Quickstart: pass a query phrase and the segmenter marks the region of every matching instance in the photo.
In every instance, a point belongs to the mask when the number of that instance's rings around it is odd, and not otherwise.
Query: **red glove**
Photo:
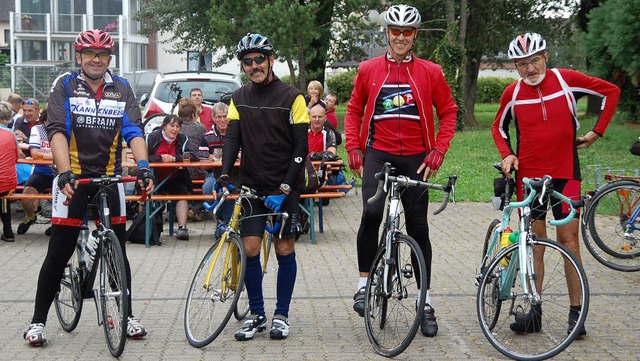
[[[349,165],[350,169],[359,171],[360,169],[363,165],[363,158],[364,158],[361,151],[358,148],[348,151],[349,161]]]
[[[440,167],[441,166],[444,159],[444,153],[434,148],[424,160],[423,163],[432,171],[437,171]]]

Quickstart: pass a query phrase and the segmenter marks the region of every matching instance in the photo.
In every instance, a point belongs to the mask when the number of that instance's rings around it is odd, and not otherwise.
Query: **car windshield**
[[[182,97],[188,97],[191,89],[198,88],[202,90],[204,100],[213,103],[219,102],[222,96],[230,94],[239,87],[235,82],[199,80],[196,81],[190,80],[184,81],[167,81],[159,84],[155,97],[160,101],[167,103],[173,103],[178,93],[172,90],[172,84],[176,84],[182,91]]]

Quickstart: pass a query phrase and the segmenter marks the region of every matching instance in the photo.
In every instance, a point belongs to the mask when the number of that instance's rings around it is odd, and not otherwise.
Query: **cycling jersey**
[[[450,141],[454,135],[458,108],[452,98],[450,89],[444,77],[441,67],[434,63],[413,56],[410,61],[406,61],[398,64],[387,56],[381,56],[361,63],[356,77],[354,81],[354,88],[347,106],[347,113],[345,121],[346,150],[359,149],[365,154],[367,146],[383,141],[381,134],[370,134],[373,130],[374,114],[377,110],[376,103],[381,94],[383,86],[388,85],[392,82],[403,82],[408,85],[403,94],[398,94],[403,100],[396,100],[397,105],[400,101],[414,105],[420,119],[415,119],[415,130],[420,129],[421,144],[412,146],[412,148],[424,148],[427,154],[433,149],[437,149],[444,153],[449,149]],[[396,127],[397,134],[392,138],[396,140],[415,135],[405,134],[404,129]],[[436,137],[434,122],[434,106],[439,120],[439,129]],[[385,151],[392,150],[387,143],[378,149]],[[410,144],[415,144],[416,139],[412,139]],[[391,127],[386,127],[386,131],[390,131]],[[411,150],[411,154],[416,154],[415,150]],[[390,107],[394,106],[392,98]],[[396,147],[393,152],[398,152]]]
[[[304,97],[298,90],[284,83],[274,76],[273,80],[266,84],[257,84],[251,83],[242,87],[234,92],[228,113],[229,126],[224,146],[222,174],[229,174],[234,165],[236,156],[241,145],[243,155],[240,167],[240,183],[259,190],[278,189],[281,183],[289,184],[293,188],[302,191],[304,180],[304,160],[308,152],[307,132],[310,121]]]
[[[328,130],[323,127],[319,132],[315,133],[310,128],[308,131],[308,153],[316,152],[317,153],[325,151],[330,147],[336,147],[336,143],[335,134],[331,131]]]
[[[3,155],[0,159],[0,174],[3,174],[0,178],[0,193],[5,194],[15,189],[17,185],[16,165],[18,157],[17,148],[17,143],[15,135],[9,128],[3,125],[0,125],[0,149],[3,149]]]
[[[51,153],[49,142],[44,125],[38,123],[32,130],[29,140],[29,149],[37,149],[44,153]],[[40,174],[48,176],[53,176],[53,168],[49,165],[35,165],[33,170],[33,174]]]
[[[127,80],[114,75],[107,71],[104,76],[105,82],[96,94],[78,72],[66,73],[57,78],[52,85],[46,129],[50,140],[56,132],[62,132],[68,140],[71,165],[71,170],[82,177],[121,174],[122,137],[128,142],[135,137],[142,137],[143,133],[138,123],[141,118],[141,113],[133,92]]]
[[[495,143],[503,159],[510,154],[517,155],[519,162],[518,178],[527,177],[540,177],[546,175],[561,179],[581,179],[579,162],[575,140],[577,131],[580,125],[577,119],[575,106],[577,99],[585,95],[594,95],[602,98],[602,111],[593,129],[598,135],[603,135],[617,105],[620,92],[616,86],[599,78],[591,77],[576,71],[565,69],[549,69],[546,73],[544,80],[537,86],[526,85],[521,79],[508,86],[502,95],[500,107],[493,123],[492,132]],[[512,147],[509,126],[513,122],[515,130],[516,150]]]

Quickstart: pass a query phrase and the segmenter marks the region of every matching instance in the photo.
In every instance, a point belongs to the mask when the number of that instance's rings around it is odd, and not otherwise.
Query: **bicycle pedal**
[[[404,276],[404,277],[408,279],[413,277],[413,273],[414,274],[412,265],[408,264],[401,270],[401,271]]]

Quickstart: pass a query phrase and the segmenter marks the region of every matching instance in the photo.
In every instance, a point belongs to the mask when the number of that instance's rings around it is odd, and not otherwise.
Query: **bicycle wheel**
[[[523,296],[522,276],[519,269],[518,243],[514,244],[501,251],[489,265],[488,270],[483,276],[478,291],[476,303],[478,319],[484,335],[495,348],[505,356],[519,360],[543,360],[554,356],[561,352],[576,338],[586,319],[589,303],[589,291],[587,279],[583,269],[571,252],[559,243],[544,239],[530,240],[526,251],[531,256],[533,247],[541,247],[544,252],[543,270],[536,270],[536,275],[523,275],[529,283],[529,278],[540,279],[540,272],[544,273],[541,287],[537,287],[542,298],[539,304],[528,296]],[[569,331],[569,312],[571,303],[566,278],[566,274],[573,274],[577,278],[574,296],[581,305],[575,326]],[[533,330],[525,335],[512,331],[510,325],[517,319],[527,319]],[[495,308],[491,302],[487,303],[486,299],[494,299],[496,291],[502,301],[510,303],[509,307],[503,307],[494,325],[495,315]],[[505,267],[500,262],[512,252],[509,266]],[[540,311],[531,312],[534,307]],[[531,317],[534,312],[536,316]]]
[[[392,242],[392,256],[393,262],[388,263],[388,271],[385,278],[385,247],[381,247],[378,251],[368,277],[365,293],[365,324],[369,340],[376,351],[380,354],[387,357],[395,357],[404,351],[412,341],[422,320],[426,292],[419,292],[421,289],[426,291],[426,267],[423,255],[415,240],[403,234],[398,234]],[[383,283],[387,283],[388,291],[384,292]]]
[[[583,240],[590,253],[602,264],[612,269],[627,272],[640,271],[640,215],[640,183],[629,181],[613,182],[599,191],[589,203],[581,224]]]
[[[248,297],[247,294],[246,289],[243,284],[242,291],[238,299],[238,301],[234,310],[234,317],[238,320],[243,320],[248,314],[250,310]],[[265,230],[263,237],[261,245],[262,262],[262,266],[263,276],[267,273],[267,269],[273,235]]]
[[[484,242],[482,263],[480,272],[477,276],[475,281],[479,283],[482,277],[486,272],[490,263],[496,257],[500,250],[500,241],[502,232],[496,233],[497,229],[501,226],[500,220],[494,219],[488,227]],[[486,313],[486,318],[489,324],[489,329],[493,328],[498,319],[500,312],[502,301],[499,297],[499,282],[491,282],[484,285],[489,288],[484,293],[485,297],[483,306]],[[487,253],[492,242],[494,242],[493,247],[489,256]],[[493,316],[491,315],[491,311],[493,311]],[[497,233],[497,238],[494,239]]]
[[[244,276],[246,268],[246,256],[242,240],[235,234],[229,234],[227,239],[223,242],[220,253],[216,257],[215,252],[221,241],[216,241],[208,251],[202,260],[195,273],[187,297],[184,320],[185,333],[190,344],[195,347],[203,347],[212,342],[223,330],[234,311],[244,283]],[[210,276],[208,285],[206,282],[208,274]]]
[[[112,231],[107,231],[102,241],[101,253],[100,257],[101,261],[100,268],[100,282],[98,294],[102,316],[102,323],[108,347],[111,353],[115,357],[119,357],[122,353],[125,346],[127,331],[127,324],[130,306],[127,295],[129,291],[127,281],[125,263],[124,258],[119,240]]]
[[[60,288],[54,299],[55,310],[59,321],[63,329],[67,332],[71,332],[76,328],[79,321],[83,305],[83,299],[81,295],[80,284],[81,282],[78,267],[77,248],[70,259],[61,279]]]

